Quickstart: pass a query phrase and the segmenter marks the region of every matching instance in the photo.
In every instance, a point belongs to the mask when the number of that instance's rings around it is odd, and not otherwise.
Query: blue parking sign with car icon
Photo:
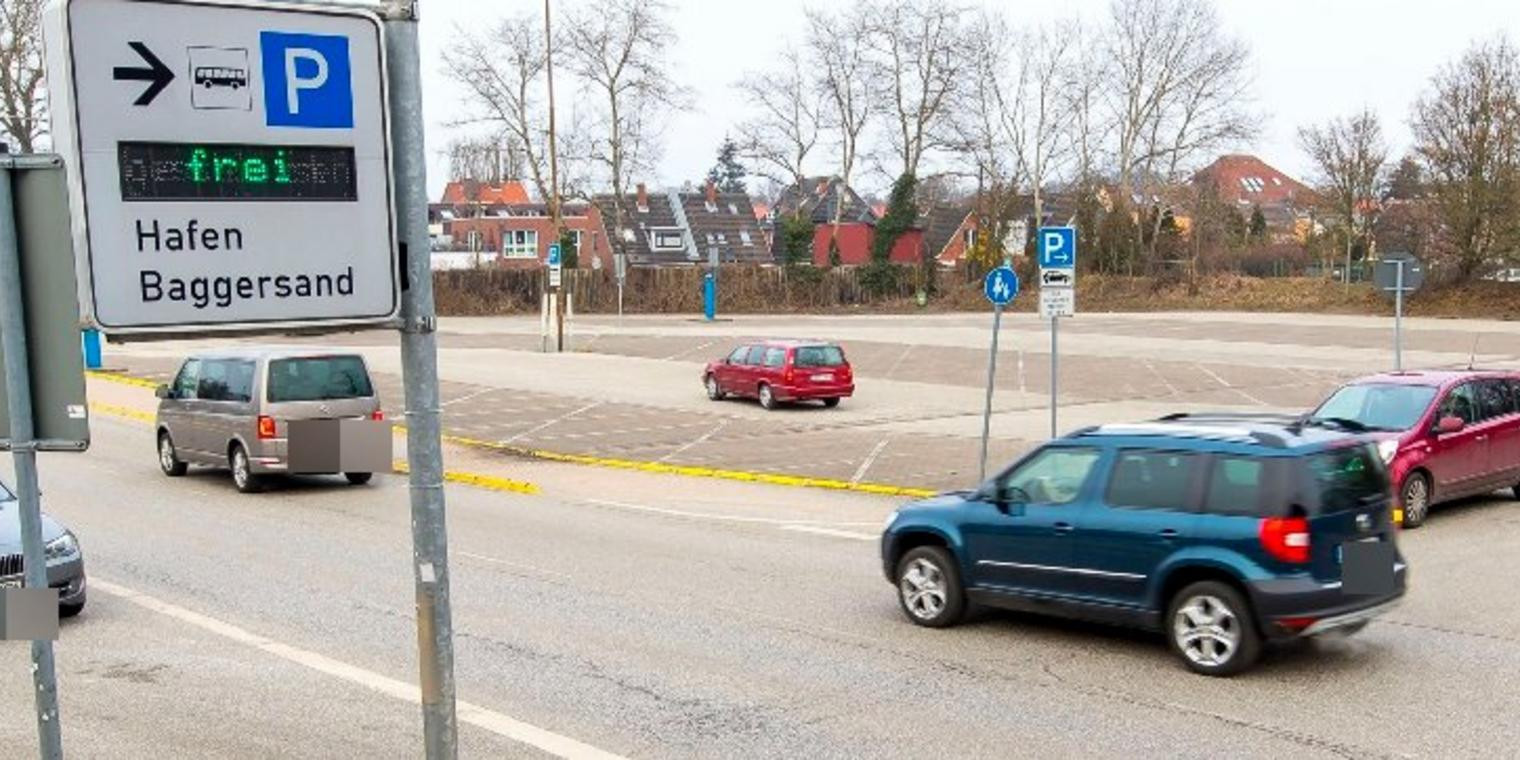
[[[339,129],[351,129],[353,125],[353,96],[350,72],[349,43],[347,36],[261,31],[260,38],[266,121],[269,126]]]

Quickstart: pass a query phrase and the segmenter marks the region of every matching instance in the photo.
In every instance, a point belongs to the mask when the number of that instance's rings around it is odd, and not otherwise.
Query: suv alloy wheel
[[[951,554],[941,547],[924,546],[910,550],[899,560],[896,573],[899,601],[904,611],[913,623],[927,627],[948,627],[960,621],[965,609],[965,599],[957,568]]]
[[[1233,675],[1249,667],[1260,655],[1261,641],[1249,606],[1236,589],[1217,581],[1203,581],[1189,585],[1174,597],[1165,621],[1169,644],[1191,670],[1202,674],[1217,676]]]

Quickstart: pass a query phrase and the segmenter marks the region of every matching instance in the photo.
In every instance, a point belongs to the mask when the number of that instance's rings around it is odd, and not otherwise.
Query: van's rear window
[[[270,360],[267,399],[272,402],[317,401],[359,398],[373,396],[373,388],[364,364],[358,356],[331,356],[327,357],[308,357]]]
[[[842,350],[836,346],[806,346],[795,349],[795,366],[802,367],[835,367],[843,365],[845,361]]]

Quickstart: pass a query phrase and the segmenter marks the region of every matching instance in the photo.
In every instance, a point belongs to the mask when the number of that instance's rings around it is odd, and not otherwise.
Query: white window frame
[[[510,229],[503,232],[502,241],[502,257],[509,259],[539,259],[539,248],[538,231],[529,229]]]
[[[751,236],[748,229],[745,228],[740,230],[740,238],[742,245],[749,246],[753,244]]]
[[[679,251],[685,248],[684,238],[679,229],[656,229],[650,231],[650,248],[654,251]],[[674,240],[674,244],[669,244],[669,240]]]

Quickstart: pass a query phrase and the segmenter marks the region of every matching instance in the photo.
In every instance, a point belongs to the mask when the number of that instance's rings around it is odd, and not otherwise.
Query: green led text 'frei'
[[[287,184],[291,182],[286,149],[276,149],[272,158],[243,155],[241,151],[233,153],[221,153],[205,147],[192,148],[187,164],[191,180],[196,183],[239,181],[252,184],[263,184],[271,182],[278,184]]]

